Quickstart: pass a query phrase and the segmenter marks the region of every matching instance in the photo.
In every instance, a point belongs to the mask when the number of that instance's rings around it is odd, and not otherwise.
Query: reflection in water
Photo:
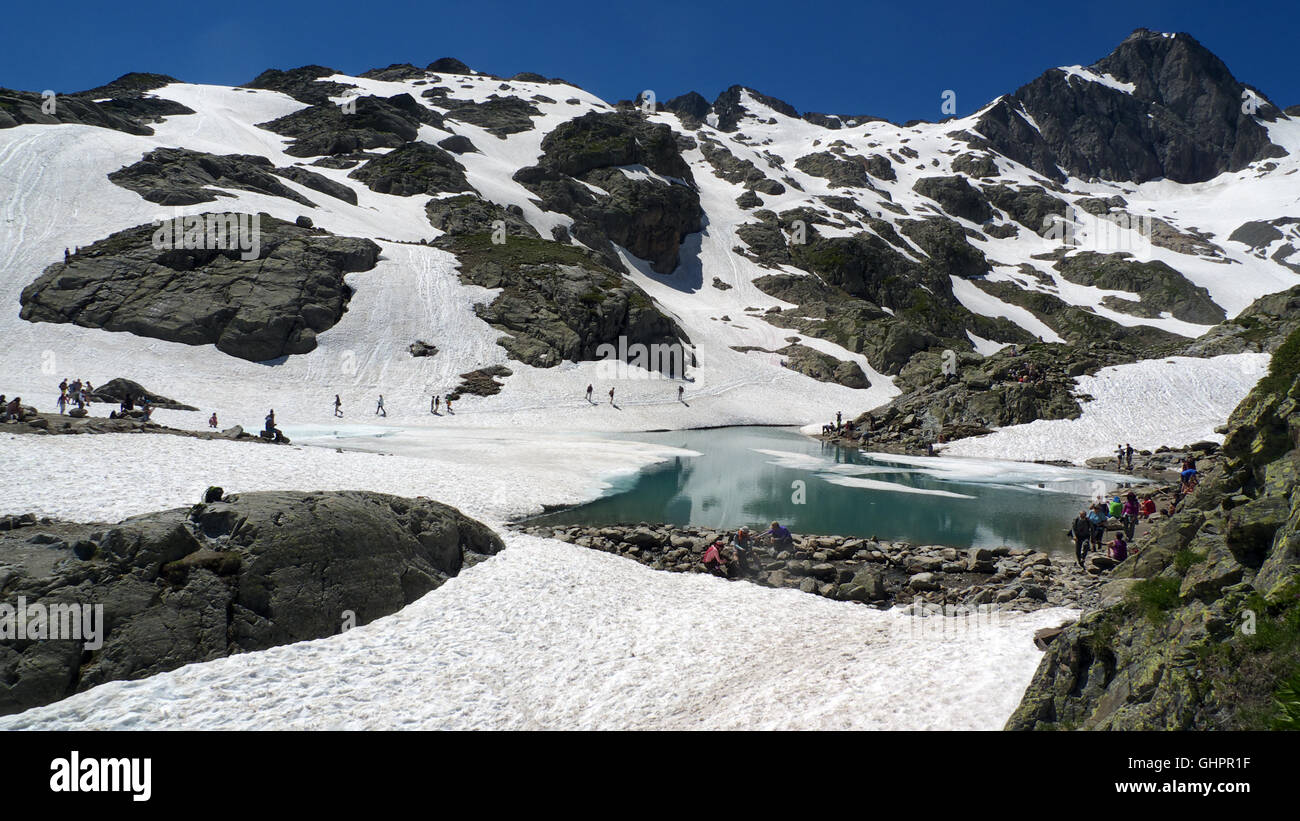
[[[1020,463],[970,459],[897,457],[846,450],[787,429],[744,427],[712,430],[633,434],[626,438],[684,448],[702,455],[678,458],[648,468],[609,495],[585,505],[549,514],[535,521],[556,524],[604,524],[653,522],[726,528],[761,525],[777,519],[799,533],[848,535],[959,547],[1004,545],[1069,552],[1065,529],[1089,499],[1104,489],[1108,492],[1126,477],[1100,472]]]

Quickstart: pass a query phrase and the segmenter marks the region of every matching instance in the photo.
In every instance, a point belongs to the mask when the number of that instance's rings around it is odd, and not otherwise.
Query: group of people
[[[0,394],[0,422],[6,422],[11,420],[20,422],[24,420],[24,414],[21,397],[15,397],[9,401],[4,394]]]
[[[756,536],[752,536],[748,527],[742,526],[727,538],[719,537],[706,550],[702,559],[704,565],[712,574],[730,578],[737,575],[757,576],[762,570],[757,551],[758,546],[766,546],[775,551],[793,548],[793,537],[789,529],[773,521],[767,530]]]
[[[586,387],[585,395],[586,401],[590,404],[596,404],[593,398],[594,389],[594,385],[590,384]],[[677,389],[677,400],[684,403],[684,386],[678,384]],[[608,393],[609,402],[611,406],[615,406],[615,388],[611,387]]]
[[[447,413],[453,413],[453,401],[458,397],[453,393],[448,393],[444,395],[433,393],[430,399],[430,414],[439,414],[444,408]],[[387,416],[385,401],[383,395],[379,393],[374,414],[383,417]],[[340,395],[336,394],[334,398],[333,408],[335,417],[343,417],[342,403]],[[591,404],[596,404],[593,398],[594,386],[589,384],[586,389],[586,400]],[[684,386],[678,385],[677,390],[677,398],[679,402],[684,402]],[[608,393],[609,403],[615,405],[615,388],[611,387]]]
[[[286,440],[283,434],[276,426],[274,409],[270,409],[264,421],[264,429],[260,434],[263,439],[279,442]]]
[[[837,411],[834,423],[827,423],[822,426],[822,434],[845,434],[852,436],[855,430],[855,424],[853,419],[846,423],[843,420],[842,411]]]
[[[430,399],[430,414],[439,414],[440,410],[444,405],[447,412],[451,413],[454,394],[449,393],[444,397],[434,392]],[[378,394],[374,415],[383,417],[387,417],[385,400],[383,394]],[[341,396],[336,393],[333,403],[333,413],[335,417],[340,418],[344,416],[342,405]]]
[[[59,385],[59,394],[57,405],[60,415],[64,414],[66,409],[70,405],[74,405],[79,409],[84,409],[86,405],[90,404],[93,391],[93,386],[87,379],[84,383],[79,379],[70,382],[65,378]]]
[[[1076,562],[1082,567],[1089,550],[1100,550],[1109,524],[1113,521],[1119,522],[1120,526],[1108,548],[1108,556],[1115,561],[1123,561],[1129,556],[1129,544],[1133,539],[1138,521],[1147,519],[1155,513],[1157,508],[1154,499],[1149,495],[1139,501],[1135,492],[1129,491],[1122,500],[1117,494],[1109,502],[1099,501],[1086,510],[1080,512],[1069,531],[1076,544]]]
[[[123,418],[133,415],[137,410],[135,398],[131,393],[127,392],[120,403],[118,411],[110,413],[110,418]],[[145,422],[150,421],[153,410],[153,406],[147,397],[140,396],[138,411]],[[214,427],[215,413],[209,421],[210,425]]]
[[[1032,360],[1028,360],[1022,365],[1016,366],[1009,372],[1008,377],[1019,383],[1041,383],[1045,378],[1045,373],[1037,368],[1035,364]]]
[[[1135,451],[1131,444],[1125,444],[1117,445],[1116,454],[1117,466],[1117,470],[1124,470],[1127,462],[1127,469],[1131,471],[1133,466],[1132,462]]]

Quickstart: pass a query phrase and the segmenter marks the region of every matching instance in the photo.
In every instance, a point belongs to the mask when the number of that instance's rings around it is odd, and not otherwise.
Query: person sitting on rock
[[[1155,513],[1157,508],[1154,499],[1150,496],[1146,496],[1142,502],[1140,508],[1140,516],[1145,519],[1148,518]]]
[[[1109,547],[1109,557],[1117,562],[1123,562],[1128,556],[1128,543],[1122,532],[1117,532],[1114,539]]]
[[[0,422],[7,421],[7,401],[5,395],[0,394]]]
[[[24,416],[21,401],[21,397],[16,397],[5,406],[4,413],[4,421],[12,419],[20,422],[24,420]],[[4,396],[0,396],[1,401]]]

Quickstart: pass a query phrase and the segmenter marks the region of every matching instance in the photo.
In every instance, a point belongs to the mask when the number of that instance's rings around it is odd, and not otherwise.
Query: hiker
[[[265,431],[269,433],[273,433],[276,431],[274,410],[271,409],[265,419]]]
[[[1124,561],[1128,555],[1128,544],[1124,537],[1123,533],[1117,533],[1109,548],[1109,557],[1118,562]]]
[[[143,415],[143,421],[147,422],[151,420],[151,415],[154,408],[147,398],[142,398],[140,404],[140,408]]]
[[[726,565],[726,559],[723,553],[723,543],[720,537],[712,543],[705,552],[703,556],[702,561],[707,570],[712,574],[725,577],[727,576]]]
[[[1188,467],[1180,473],[1182,492],[1184,495],[1191,492],[1195,488],[1198,483],[1198,470],[1194,467]]]
[[[1114,496],[1109,504],[1107,512],[1110,518],[1119,518],[1123,511],[1123,505],[1118,495]]]
[[[1127,468],[1131,471],[1133,466],[1132,464],[1134,452],[1134,449],[1131,444],[1125,443],[1125,456],[1127,464]]]
[[[1139,504],[1135,493],[1131,491],[1126,495],[1121,511],[1121,520],[1124,526],[1124,532],[1129,540],[1133,539],[1135,528],[1139,518],[1140,512]]]
[[[214,429],[218,428],[218,420],[216,412],[213,412],[208,420],[209,428]]]
[[[1092,528],[1090,535],[1090,543],[1093,548],[1100,549],[1102,544],[1107,516],[1101,503],[1096,503],[1088,514],[1088,518]]]
[[[1140,516],[1145,519],[1148,518],[1156,512],[1156,504],[1154,500],[1151,496],[1146,496],[1142,502],[1140,508]]]
[[[735,548],[739,566],[742,572],[748,573],[752,570],[756,575],[761,569],[753,549],[748,528],[743,526],[731,537],[731,543]]]
[[[842,428],[842,412],[837,411],[836,416],[836,432],[840,431]]]
[[[453,413],[452,406],[453,397],[450,393],[445,396],[444,405],[446,410],[449,414]]]
[[[386,417],[386,408],[385,410],[383,395],[379,394],[376,411],[375,410],[376,415],[381,415]]]
[[[611,387],[609,391],[609,395],[611,407],[615,404],[614,400],[615,394],[615,388]]]
[[[336,394],[334,401],[334,417],[342,417],[343,415],[341,408],[341,400],[340,396]]]
[[[586,398],[589,403],[592,403],[593,385],[589,384],[586,389]]]
[[[684,386],[678,385],[678,402],[684,402]]]
[[[761,538],[766,537],[770,538],[774,548],[781,549],[787,549],[793,547],[793,539],[792,535],[788,529],[782,526],[776,521],[772,521],[769,529],[759,536]]]
[[[935,457],[934,443],[932,442],[926,442],[926,455],[929,457]]]
[[[1117,459],[1117,470],[1122,470],[1123,468],[1124,449],[1122,445],[1117,445],[1116,457]]]
[[[431,397],[431,413],[438,414],[440,403],[440,396],[434,393]]]
[[[68,398],[65,392],[61,392],[57,401],[58,408],[60,415],[64,414],[68,402]]]
[[[1084,567],[1084,558],[1087,552],[1086,545],[1090,544],[1093,525],[1088,516],[1088,511],[1080,511],[1079,515],[1073,523],[1069,533],[1074,538],[1076,546],[1076,560],[1080,567]]]
[[[59,389],[62,394],[66,394],[68,390],[68,381],[65,377],[59,385]]]

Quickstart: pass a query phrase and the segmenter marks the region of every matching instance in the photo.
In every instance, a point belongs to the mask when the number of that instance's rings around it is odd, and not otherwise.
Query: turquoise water
[[[762,525],[778,520],[798,533],[847,535],[959,547],[1009,545],[1065,553],[1073,549],[1063,532],[1089,499],[1131,478],[1104,472],[985,459],[897,457],[842,449],[783,428],[740,427],[723,429],[634,434],[620,437],[683,448],[698,453],[655,465],[617,484],[607,495],[593,502],[535,518],[532,522],[556,524],[605,524],[653,522],[725,528]]]

